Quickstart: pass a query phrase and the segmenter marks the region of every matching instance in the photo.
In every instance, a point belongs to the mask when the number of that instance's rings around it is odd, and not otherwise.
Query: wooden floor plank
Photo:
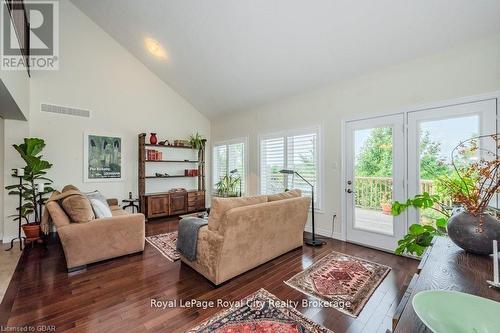
[[[151,299],[185,299],[213,300],[220,299],[232,301],[239,300],[263,287],[283,300],[313,299],[288,286],[284,282],[334,250],[390,266],[392,270],[373,295],[357,319],[330,308],[298,308],[304,315],[336,332],[378,332],[390,328],[390,319],[398,301],[403,295],[406,285],[417,268],[418,262],[413,259],[398,257],[391,254],[335,240],[328,239],[326,245],[320,248],[304,247],[289,252],[217,287],[180,261],[170,262],[147,243],[144,253],[122,257],[91,265],[84,271],[68,274],[65,269],[64,254],[59,243],[54,241],[45,248],[27,249],[12,285],[18,290],[9,290],[10,314],[4,314],[8,326],[35,325],[55,325],[57,331],[80,332],[180,332],[194,326],[218,312],[221,308],[198,309],[192,308],[155,309],[150,307]],[[177,230],[178,219],[168,219],[147,222],[146,235],[152,235]]]

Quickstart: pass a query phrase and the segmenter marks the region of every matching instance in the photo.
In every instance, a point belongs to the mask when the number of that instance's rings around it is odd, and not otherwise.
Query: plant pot
[[[488,214],[483,214],[476,216],[464,211],[454,215],[449,219],[447,228],[450,239],[457,245],[466,251],[469,252],[482,255],[490,255],[493,251],[492,241],[496,240],[500,241],[500,221]],[[480,226],[482,221],[482,226]]]
[[[380,204],[383,214],[390,215],[391,215],[392,209],[392,204],[390,203],[382,203]]]
[[[40,225],[37,223],[32,223],[23,225],[22,224],[22,228],[27,239],[36,239],[40,237]]]

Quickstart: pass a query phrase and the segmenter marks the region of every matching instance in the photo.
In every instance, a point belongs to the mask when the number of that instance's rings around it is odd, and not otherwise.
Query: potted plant
[[[199,150],[204,148],[204,147],[206,140],[197,132],[189,137],[189,145],[194,148]]]
[[[390,193],[383,193],[380,202],[380,206],[382,210],[383,214],[390,215],[391,215],[392,207],[392,203],[390,199]]]
[[[53,181],[46,177],[46,171],[52,167],[52,164],[42,158],[41,152],[45,146],[44,140],[37,138],[25,138],[23,143],[19,145],[15,144],[13,146],[25,162],[24,173],[22,184],[18,184],[6,186],[9,195],[19,195],[22,189],[22,205],[18,209],[18,214],[12,215],[15,221],[19,221],[19,210],[21,218],[27,223],[22,225],[23,230],[27,238],[38,238],[40,233],[40,222],[41,216],[38,208],[41,203],[40,200],[45,195],[52,192],[53,188],[43,186],[43,192],[39,192],[39,183],[49,184]],[[30,222],[30,215],[34,215],[34,220]]]
[[[238,194],[237,189],[239,185],[241,180],[240,177],[235,177],[231,174],[230,176],[227,175],[221,178],[215,185],[217,193],[217,195],[224,197],[234,197],[238,196]]]
[[[399,215],[410,206],[420,209],[432,208],[442,215],[435,219],[435,226],[415,224],[410,226],[408,234],[398,242],[397,255],[406,252],[421,255],[434,236],[447,233],[452,241],[465,250],[472,253],[485,255],[492,254],[492,241],[500,239],[500,224],[489,204],[495,194],[500,192],[500,160],[496,151],[500,148],[498,135],[486,135],[473,138],[460,143],[452,151],[451,157],[452,175],[439,177],[438,186],[445,190],[444,196],[450,197],[455,205],[454,207],[446,207],[441,200],[440,196],[427,193],[408,199],[406,203],[393,202],[392,215]],[[488,140],[494,140],[495,151],[485,149]],[[480,148],[480,142],[484,147]]]

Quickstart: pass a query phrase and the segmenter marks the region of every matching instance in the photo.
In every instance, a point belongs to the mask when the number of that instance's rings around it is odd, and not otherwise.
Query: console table
[[[471,294],[491,299],[500,302],[500,290],[490,288],[485,280],[491,280],[493,276],[492,258],[487,256],[480,256],[467,253],[454,244],[448,237],[436,237],[432,246],[427,249],[418,268],[419,270],[414,276],[396,311],[393,321],[394,332],[399,333],[431,332],[421,321],[414,311],[411,303],[414,295],[421,291],[428,290],[453,290]]]

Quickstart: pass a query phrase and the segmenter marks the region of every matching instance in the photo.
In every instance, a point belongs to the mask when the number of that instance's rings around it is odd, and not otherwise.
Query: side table
[[[139,205],[139,199],[125,199],[121,201],[123,202],[121,203],[125,203],[127,204],[122,206],[122,207],[125,211],[127,209],[125,208],[131,207],[133,213],[137,212],[138,213],[140,212]]]

